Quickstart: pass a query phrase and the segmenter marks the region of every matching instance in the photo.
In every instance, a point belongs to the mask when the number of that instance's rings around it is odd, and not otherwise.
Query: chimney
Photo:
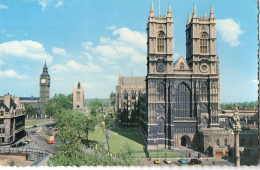
[[[4,104],[9,108],[10,108],[11,96],[9,93],[5,95],[4,98]]]

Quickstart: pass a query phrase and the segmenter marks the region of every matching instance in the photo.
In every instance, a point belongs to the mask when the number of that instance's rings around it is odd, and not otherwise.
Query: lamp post
[[[239,134],[241,130],[240,120],[238,112],[238,106],[236,102],[235,106],[234,115],[233,130],[235,137],[235,166],[240,166],[240,158],[239,143]]]

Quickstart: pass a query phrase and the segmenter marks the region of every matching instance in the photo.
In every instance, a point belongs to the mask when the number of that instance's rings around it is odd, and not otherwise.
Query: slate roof
[[[40,100],[40,97],[19,97],[19,99],[20,101],[25,100]]]
[[[5,110],[5,112],[9,112],[10,109],[2,102],[0,104],[0,109],[2,106]]]
[[[132,85],[137,86],[145,86],[145,77],[122,77],[122,85],[126,86],[129,85],[134,86]]]

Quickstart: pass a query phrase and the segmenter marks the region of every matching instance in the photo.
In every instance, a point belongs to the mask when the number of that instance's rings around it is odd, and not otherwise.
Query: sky
[[[49,0],[0,0],[0,96],[9,93],[21,97],[39,96],[39,78],[46,60],[51,78],[50,97],[57,93],[72,94],[73,86],[79,81],[85,86],[85,98],[108,98],[110,93],[115,91],[119,73],[123,76],[136,76],[140,77],[146,75],[146,44],[147,40],[146,29],[150,7],[152,0]],[[257,35],[257,0],[231,0],[227,1],[213,0],[160,0],[160,7],[161,14],[165,13],[170,1],[174,22],[174,62],[181,56],[186,57],[185,33],[188,11],[193,12],[193,6],[195,2],[198,15],[203,16],[205,11],[208,17],[212,4],[217,21],[217,54],[220,58],[221,84],[221,102],[244,102],[256,101],[258,96],[257,57],[258,44]],[[155,14],[158,15],[159,7],[159,0],[153,0]]]

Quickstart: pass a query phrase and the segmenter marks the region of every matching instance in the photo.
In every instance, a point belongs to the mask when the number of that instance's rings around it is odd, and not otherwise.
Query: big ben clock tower
[[[48,73],[48,69],[45,61],[45,65],[44,65],[42,74],[40,76],[40,113],[44,113],[44,107],[45,105],[48,101],[50,97],[50,75]]]

